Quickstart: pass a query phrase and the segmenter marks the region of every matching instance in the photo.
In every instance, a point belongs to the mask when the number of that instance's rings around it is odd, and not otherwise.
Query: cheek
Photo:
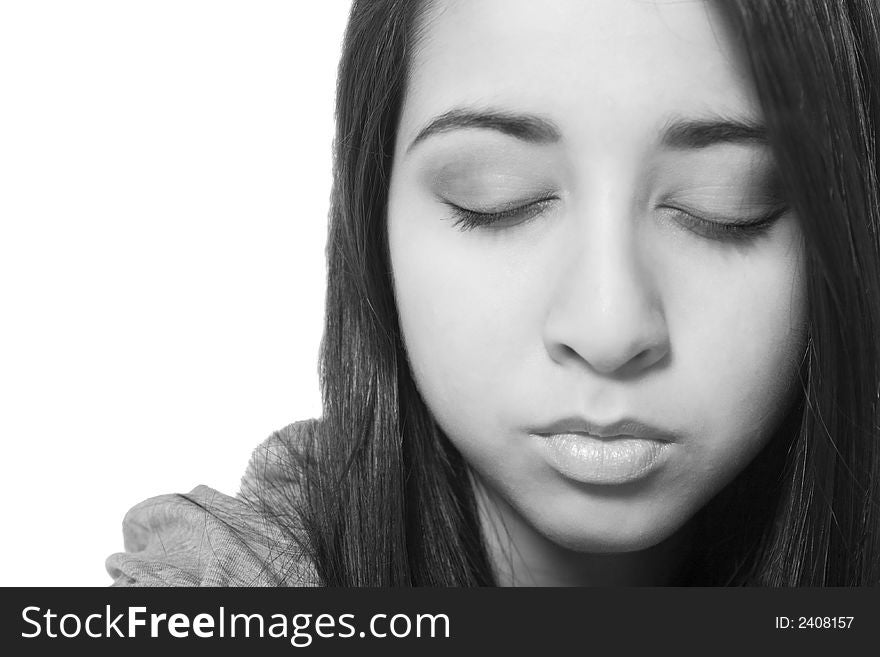
[[[798,380],[797,374],[806,341],[806,299],[803,257],[797,233],[788,226],[780,238],[764,247],[719,260],[716,253],[705,260],[696,257],[675,272],[667,283],[666,308],[674,348],[673,380],[679,382],[681,413],[692,413],[700,440],[699,449],[716,454],[726,454],[735,462],[747,461],[764,443],[792,403]],[[719,465],[707,460],[712,467]]]
[[[466,241],[443,224],[443,230],[434,230],[415,221],[412,227],[405,221],[391,223],[390,237],[396,300],[407,353],[416,382],[441,424],[446,427],[468,424],[470,433],[477,427],[487,428],[503,404],[502,394],[511,395],[511,369],[520,367],[528,337],[537,331],[534,321],[528,317],[529,306],[517,281],[521,276],[510,263],[491,258],[491,250],[481,250],[477,240]]]

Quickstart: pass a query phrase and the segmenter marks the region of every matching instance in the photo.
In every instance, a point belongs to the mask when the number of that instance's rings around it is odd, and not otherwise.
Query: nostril
[[[644,349],[636,355],[635,360],[641,363],[648,360],[655,358],[658,354],[659,349],[656,347],[649,347]]]
[[[644,369],[655,365],[666,358],[669,352],[667,345],[663,344],[646,348],[639,353],[633,360],[640,368]]]

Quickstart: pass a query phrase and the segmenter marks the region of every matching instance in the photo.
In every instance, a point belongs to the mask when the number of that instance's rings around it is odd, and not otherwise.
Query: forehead
[[[403,138],[411,138],[423,123],[439,113],[461,106],[498,107],[537,112],[558,122],[566,138],[588,137],[624,125],[632,136],[674,117],[711,114],[729,115],[754,120],[758,118],[750,82],[710,1],[688,0],[432,0],[425,15],[422,37],[415,49],[401,127]]]

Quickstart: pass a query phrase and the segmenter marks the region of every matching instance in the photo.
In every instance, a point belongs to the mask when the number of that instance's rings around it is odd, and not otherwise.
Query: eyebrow
[[[553,122],[535,115],[514,113],[493,110],[481,111],[466,109],[453,109],[431,120],[418,134],[408,147],[407,153],[418,144],[431,136],[457,129],[476,128],[493,130],[526,142],[543,144],[558,142],[561,138],[561,131]]]
[[[558,142],[561,138],[561,130],[551,121],[536,115],[492,110],[481,111],[464,108],[457,108],[435,117],[421,130],[406,149],[407,153],[429,137],[458,129],[472,128],[493,130],[526,142],[544,144]],[[734,143],[764,145],[768,143],[765,127],[756,121],[724,118],[690,120],[678,119],[669,120],[661,131],[661,145],[674,149],[699,149],[725,143]]]
[[[661,132],[661,144],[671,149],[698,149],[720,144],[731,143],[764,145],[768,143],[765,127],[757,122],[733,119],[708,119],[704,120],[675,120],[668,122]]]

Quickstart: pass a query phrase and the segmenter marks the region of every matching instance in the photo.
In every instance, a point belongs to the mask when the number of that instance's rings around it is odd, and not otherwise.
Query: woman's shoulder
[[[292,423],[275,432],[254,449],[249,463],[241,481],[238,497],[264,508],[277,509],[284,509],[287,503],[294,501],[299,498],[301,469],[320,424],[319,420],[311,419]]]
[[[300,494],[298,458],[306,441],[316,429],[318,420],[309,420],[294,423],[272,434],[255,449],[242,479],[240,489],[234,497],[202,485],[185,494],[160,495],[141,502],[130,509],[123,520],[124,551],[107,557],[106,567],[116,586],[313,586],[321,585],[308,553],[298,514],[298,502]]]

